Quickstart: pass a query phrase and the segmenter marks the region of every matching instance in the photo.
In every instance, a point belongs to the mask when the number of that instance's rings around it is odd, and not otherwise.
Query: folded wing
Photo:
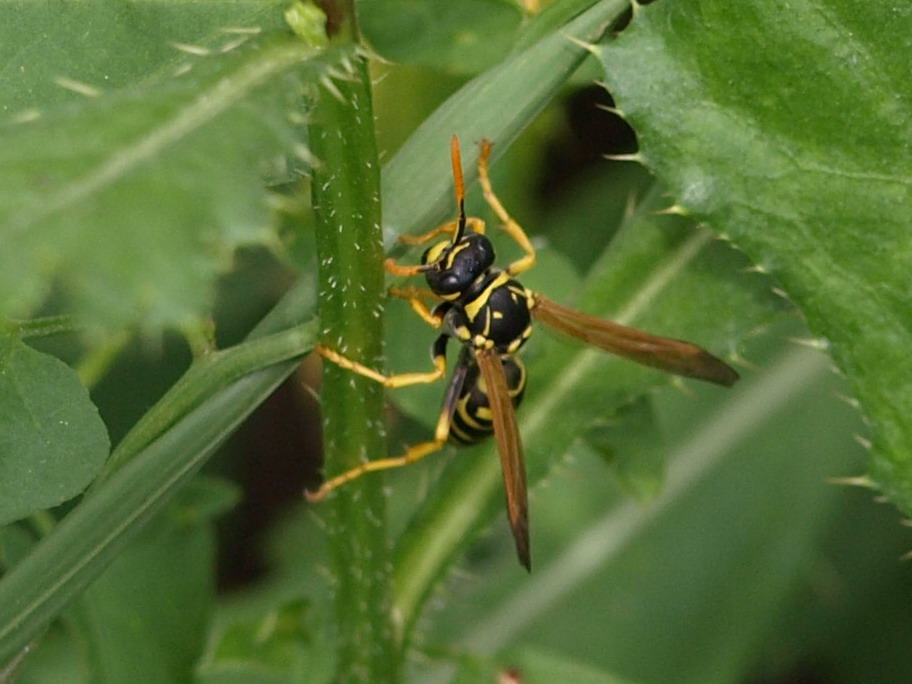
[[[562,306],[541,295],[536,294],[533,316],[556,330],[621,357],[659,370],[724,386],[731,386],[740,377],[735,370],[705,350],[691,343],[657,336]]]
[[[481,350],[476,352],[476,358],[484,380],[492,416],[492,421],[499,452],[505,488],[508,516],[520,562],[527,570],[531,570],[526,472],[516,417],[501,359],[495,350]]]

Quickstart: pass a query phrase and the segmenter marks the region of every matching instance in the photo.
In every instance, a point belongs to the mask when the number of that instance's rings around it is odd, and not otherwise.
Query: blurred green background
[[[733,357],[744,379],[731,391],[680,382],[658,386],[614,410],[563,453],[547,454],[548,473],[530,492],[535,569],[529,577],[518,568],[508,530],[500,517],[438,588],[421,618],[409,654],[408,681],[490,682],[508,668],[518,668],[529,682],[715,682],[825,684],[912,681],[912,568],[901,560],[912,540],[895,507],[878,502],[870,490],[833,483],[865,472],[867,431],[847,385],[822,352],[802,342],[813,338],[801,316],[738,251],[716,241],[716,256],[694,266],[693,283],[723,279],[748,293],[762,313],[717,353]],[[332,587],[318,509],[304,504],[301,493],[320,481],[319,366],[312,357],[258,409],[209,465],[205,476],[136,541],[92,589],[96,615],[74,609],[66,621],[108,631],[95,637],[103,649],[87,648],[57,623],[19,673],[19,682],[143,681],[266,682],[331,681],[333,635],[327,625]],[[501,200],[535,240],[542,264],[523,281],[557,300],[571,302],[634,206],[667,207],[672,201],[640,165],[605,158],[637,152],[636,134],[611,109],[596,63],[587,63],[499,159],[492,175]],[[376,128],[381,160],[389,160],[422,122],[472,76],[497,62],[521,39],[522,12],[513,2],[362,3],[364,30],[381,56],[404,63],[374,63]],[[310,237],[284,226],[277,245],[243,248],[217,284],[214,313],[219,346],[237,343],[299,275],[314,268]],[[115,444],[180,375],[191,358],[180,335],[134,338],[92,392]],[[448,468],[491,452],[448,450],[419,465],[387,474],[392,532],[399,532]],[[436,387],[390,393],[390,448],[424,440],[433,424],[441,390]],[[400,302],[388,306],[387,348],[393,370],[424,368],[432,335]],[[550,350],[566,343],[540,330],[525,353],[547,375]],[[596,406],[613,388],[605,384],[575,389],[574,401]],[[681,217],[660,217],[657,230],[688,235],[701,228]],[[553,386],[532,376],[529,404],[541,406]],[[476,189],[470,191],[469,214],[487,215]],[[417,36],[404,47],[391,38],[405,33]]]

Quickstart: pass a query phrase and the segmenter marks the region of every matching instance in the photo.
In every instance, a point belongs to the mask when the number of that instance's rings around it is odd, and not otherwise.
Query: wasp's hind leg
[[[386,375],[348,358],[336,351],[321,344],[316,345],[314,350],[325,359],[341,367],[375,381],[387,388],[395,388],[418,384],[427,384],[435,382],[443,378],[446,373],[447,364],[446,359],[446,346],[449,337],[445,334],[441,334],[436,340],[433,347],[433,360],[435,368],[431,371]]]
[[[468,368],[466,357],[462,355],[448,387],[437,423],[433,440],[413,445],[402,456],[369,461],[342,473],[324,482],[319,489],[313,492],[305,492],[306,498],[312,502],[320,501],[331,491],[369,472],[398,468],[417,462],[429,455],[441,450],[447,441],[453,416],[465,379]]]
[[[429,300],[437,304],[441,299],[427,288],[413,286],[401,287],[391,287],[388,292],[389,296],[404,299],[408,301],[413,311],[434,329],[440,328],[443,323],[443,314],[435,309],[433,311],[424,301]]]

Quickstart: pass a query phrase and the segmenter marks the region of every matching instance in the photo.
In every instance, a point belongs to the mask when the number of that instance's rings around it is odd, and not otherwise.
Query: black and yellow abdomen
[[[490,436],[493,431],[492,415],[486,387],[478,366],[473,360],[468,362],[467,371],[463,386],[456,404],[450,427],[449,437],[452,442],[459,444],[473,444]],[[515,409],[523,401],[526,382],[526,370],[520,359],[514,356],[501,357],[512,403]]]

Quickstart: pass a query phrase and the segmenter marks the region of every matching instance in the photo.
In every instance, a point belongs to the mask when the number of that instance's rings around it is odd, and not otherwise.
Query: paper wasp
[[[407,299],[415,312],[434,328],[444,329],[432,346],[434,371],[385,376],[319,344],[316,351],[329,361],[392,388],[439,381],[447,371],[446,348],[451,336],[463,344],[446,392],[432,440],[412,446],[401,456],[370,461],[326,481],[318,491],[307,495],[317,501],[332,490],[368,472],[404,466],[442,449],[446,442],[471,443],[495,433],[504,479],[508,517],[521,564],[530,570],[527,488],[523,456],[515,412],[523,397],[526,381],[525,369],[516,354],[531,334],[533,318],[559,331],[627,359],[671,373],[730,387],[739,375],[725,363],[696,345],[653,335],[565,307],[525,288],[514,278],[535,265],[536,251],[522,228],[509,215],[493,191],[488,171],[491,142],[482,140],[477,169],[485,200],[502,223],[502,228],[522,248],[523,256],[502,269],[494,267],[495,253],[481,219],[464,215],[465,192],[458,139],[452,136],[451,153],[458,218],[419,236],[399,238],[406,244],[423,244],[439,236],[449,235],[426,250],[419,265],[404,266],[388,258],[384,265],[389,273],[401,276],[424,275],[428,287],[391,288],[390,295]],[[436,302],[432,310],[424,300]]]

